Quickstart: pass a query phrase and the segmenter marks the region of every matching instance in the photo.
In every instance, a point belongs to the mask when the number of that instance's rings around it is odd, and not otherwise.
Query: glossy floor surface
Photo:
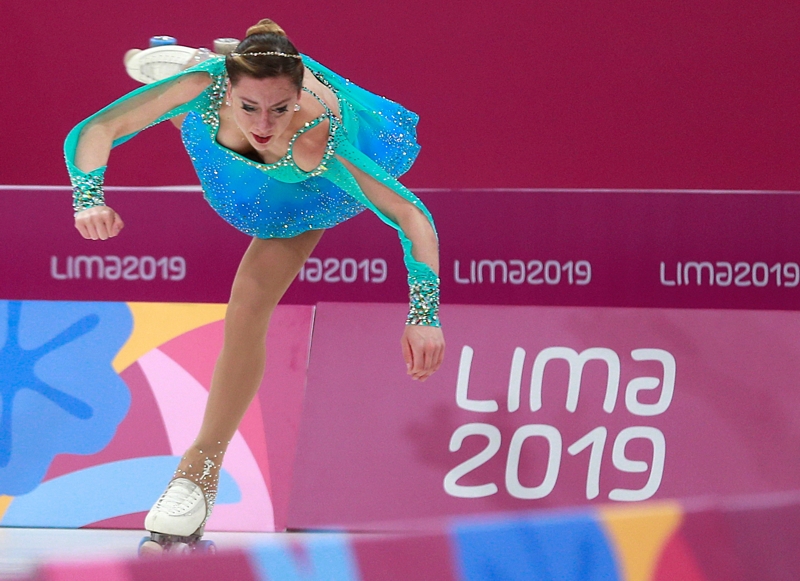
[[[137,556],[139,544],[145,533],[139,530],[15,528],[0,528],[0,579],[11,579],[32,574],[40,564],[52,562],[97,561],[133,558]],[[213,540],[219,549],[244,548],[277,540],[303,538],[307,533],[231,533],[214,532],[207,534],[205,538]]]

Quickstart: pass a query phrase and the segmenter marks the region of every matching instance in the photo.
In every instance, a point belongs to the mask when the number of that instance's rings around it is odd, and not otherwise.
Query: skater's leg
[[[244,256],[235,277],[225,319],[225,332],[223,348],[215,368],[201,430],[178,469],[185,471],[189,463],[195,464],[207,452],[215,454],[224,449],[229,442],[260,385],[263,376],[266,358],[266,337],[268,324],[275,307],[313,250],[322,235],[322,231],[315,230],[290,239],[254,239]]]
[[[175,474],[175,478],[185,478],[201,486],[207,500],[209,513],[215,496],[219,471],[225,450],[262,381],[266,357],[266,337],[268,324],[275,307],[313,250],[323,233],[316,229],[290,239],[254,239],[243,257],[235,278],[226,314],[224,344],[215,369],[201,429],[194,443],[185,453]],[[147,528],[152,531],[153,517],[148,516]]]

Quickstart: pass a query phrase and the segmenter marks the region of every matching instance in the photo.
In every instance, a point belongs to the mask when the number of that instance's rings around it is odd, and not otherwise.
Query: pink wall
[[[287,29],[300,49],[360,84],[386,95],[420,113],[421,158],[406,180],[413,187],[637,187],[800,190],[800,166],[795,162],[800,133],[797,99],[800,87],[800,4],[792,0],[711,1],[699,3],[610,1],[604,2],[487,2],[453,3],[410,0],[401,3],[297,2],[276,4],[82,0],[57,2],[2,2],[4,44],[0,64],[7,77],[0,90],[0,120],[5,140],[0,184],[64,184],[67,178],[61,160],[61,141],[74,123],[136,85],[125,74],[120,61],[126,49],[143,45],[152,34],[172,34],[188,45],[208,44],[216,36],[239,35],[260,17],[271,16]],[[119,185],[153,185],[197,183],[172,127],[155,128],[125,147],[113,159],[107,182]]]
[[[719,498],[797,490],[800,474],[798,463],[800,392],[795,388],[800,371],[800,313],[766,311],[445,305],[441,311],[448,351],[441,369],[422,385],[406,376],[398,342],[405,310],[402,305],[322,303],[316,309],[305,402],[298,445],[288,523],[290,528],[346,527],[357,530],[388,530],[420,525],[419,520],[498,511],[517,511],[603,503],[620,507],[647,500]]]

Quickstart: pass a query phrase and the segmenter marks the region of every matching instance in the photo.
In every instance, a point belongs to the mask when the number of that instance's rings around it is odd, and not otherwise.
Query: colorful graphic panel
[[[131,332],[132,318],[125,305],[113,304],[51,303],[10,301],[0,303],[0,393],[2,397],[2,418],[0,422],[0,493],[8,495],[28,494],[40,484],[55,455],[66,453],[90,454],[102,449],[111,439],[117,426],[128,411],[131,397],[128,388],[111,366],[111,361]]]
[[[141,303],[82,303],[11,301],[0,302],[0,382],[3,410],[0,434],[0,492],[3,496],[0,526],[141,528],[143,515],[166,486],[183,451],[190,445],[199,428],[216,358],[222,344],[225,305]],[[278,489],[284,505],[291,468],[284,453],[276,462],[269,457],[271,447],[293,445],[295,434],[284,434],[277,443],[266,442],[262,403],[271,406],[276,414],[300,413],[296,402],[302,398],[313,307],[281,306],[273,316],[267,350],[275,346],[276,357],[269,357],[264,383],[270,393],[255,399],[229,446],[221,476],[217,504],[206,530],[270,531],[284,528],[285,507],[276,508],[273,490]],[[288,481],[274,485],[271,475],[273,471]],[[285,359],[287,350],[295,355],[290,363]]]

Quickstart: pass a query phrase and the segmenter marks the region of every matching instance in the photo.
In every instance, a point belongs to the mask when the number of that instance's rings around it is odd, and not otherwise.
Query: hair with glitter
[[[263,19],[247,30],[247,36],[235,49],[236,56],[228,55],[226,59],[226,67],[231,83],[235,85],[244,75],[258,79],[279,77],[283,76],[288,77],[299,92],[303,84],[304,67],[301,59],[294,57],[298,52],[282,28],[270,19]],[[274,54],[266,55],[262,53],[283,53],[283,55]],[[247,53],[261,53],[251,56]]]

